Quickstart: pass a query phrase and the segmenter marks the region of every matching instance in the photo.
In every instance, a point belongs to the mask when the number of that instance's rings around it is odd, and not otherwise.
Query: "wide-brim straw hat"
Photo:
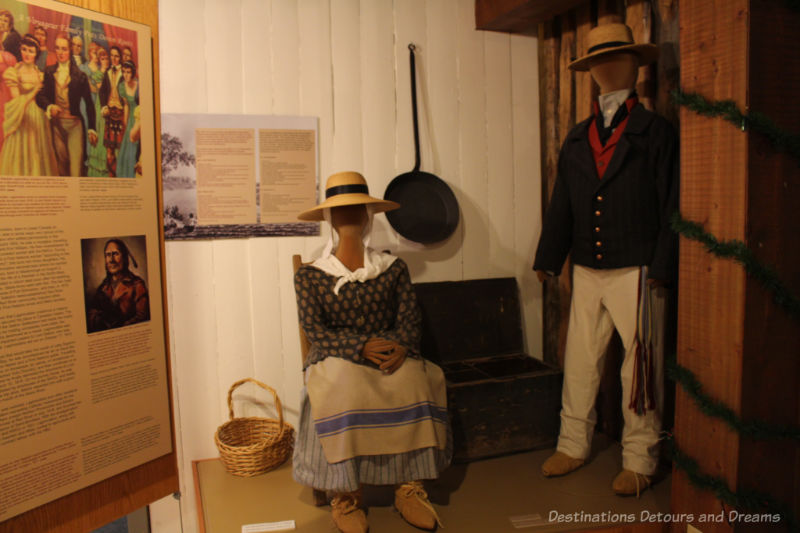
[[[299,214],[298,219],[306,221],[322,221],[324,217],[324,209],[341,206],[354,205],[371,205],[373,213],[379,213],[399,208],[400,204],[395,202],[376,198],[370,196],[366,180],[361,174],[351,171],[335,173],[329,177],[326,184],[325,201],[314,207]]]
[[[640,65],[649,64],[657,60],[659,52],[657,45],[649,43],[641,44],[636,44],[633,39],[632,31],[627,25],[620,23],[611,23],[596,26],[587,34],[587,54],[571,62],[567,67],[573,70],[580,71],[588,71],[592,59],[615,52],[632,52],[638,56]]]

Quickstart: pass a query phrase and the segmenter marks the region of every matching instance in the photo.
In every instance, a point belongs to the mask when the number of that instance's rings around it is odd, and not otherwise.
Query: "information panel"
[[[151,37],[149,27],[55,2],[0,0],[0,122],[3,128],[0,137],[0,521],[172,452],[165,346],[157,190]]]

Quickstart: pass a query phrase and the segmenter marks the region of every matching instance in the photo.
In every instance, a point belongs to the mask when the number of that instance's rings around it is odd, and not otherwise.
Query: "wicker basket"
[[[285,462],[292,452],[294,440],[294,428],[283,420],[283,411],[281,403],[275,390],[261,382],[250,377],[235,382],[230,388],[227,399],[230,420],[218,427],[214,439],[220,453],[220,457],[227,470],[232,474],[243,477],[252,477],[273,469]],[[272,393],[279,420],[255,417],[234,418],[232,396],[235,389],[246,382],[251,382]]]

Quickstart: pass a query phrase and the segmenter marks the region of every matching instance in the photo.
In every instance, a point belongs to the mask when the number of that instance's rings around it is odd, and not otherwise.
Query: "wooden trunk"
[[[455,461],[467,461],[521,451],[554,446],[559,431],[562,373],[556,368],[543,363],[524,353],[519,293],[514,277],[452,282],[417,283],[415,287],[423,317],[422,354],[442,367],[447,378],[448,408],[454,436]]]

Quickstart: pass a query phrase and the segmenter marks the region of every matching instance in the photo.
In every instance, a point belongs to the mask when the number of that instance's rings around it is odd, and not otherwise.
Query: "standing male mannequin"
[[[95,112],[87,76],[75,64],[71,57],[69,36],[61,32],[54,41],[54,47],[57,63],[46,68],[44,73],[43,88],[36,96],[36,102],[45,111],[50,122],[53,135],[53,146],[60,176],[86,176],[86,139],[93,145],[97,143],[97,135],[95,129]],[[87,116],[85,122],[81,110],[82,102]]]
[[[569,252],[574,263],[572,300],[566,346],[560,434],[556,453],[541,466],[544,476],[564,475],[581,466],[589,454],[596,417],[594,405],[600,380],[604,354],[615,327],[626,349],[621,371],[624,427],[622,432],[623,468],[613,482],[613,490],[620,495],[637,494],[649,485],[657,466],[662,404],[664,286],[677,277],[677,237],[669,227],[669,218],[678,207],[677,139],[671,125],[639,104],[634,90],[639,66],[656,60],[658,51],[655,45],[635,44],[628,26],[614,23],[596,27],[588,34],[588,54],[568,65],[572,70],[590,71],[601,91],[593,116],[576,126],[566,137],[559,158],[557,179],[545,218],[534,265],[539,280],[559,273]]]

